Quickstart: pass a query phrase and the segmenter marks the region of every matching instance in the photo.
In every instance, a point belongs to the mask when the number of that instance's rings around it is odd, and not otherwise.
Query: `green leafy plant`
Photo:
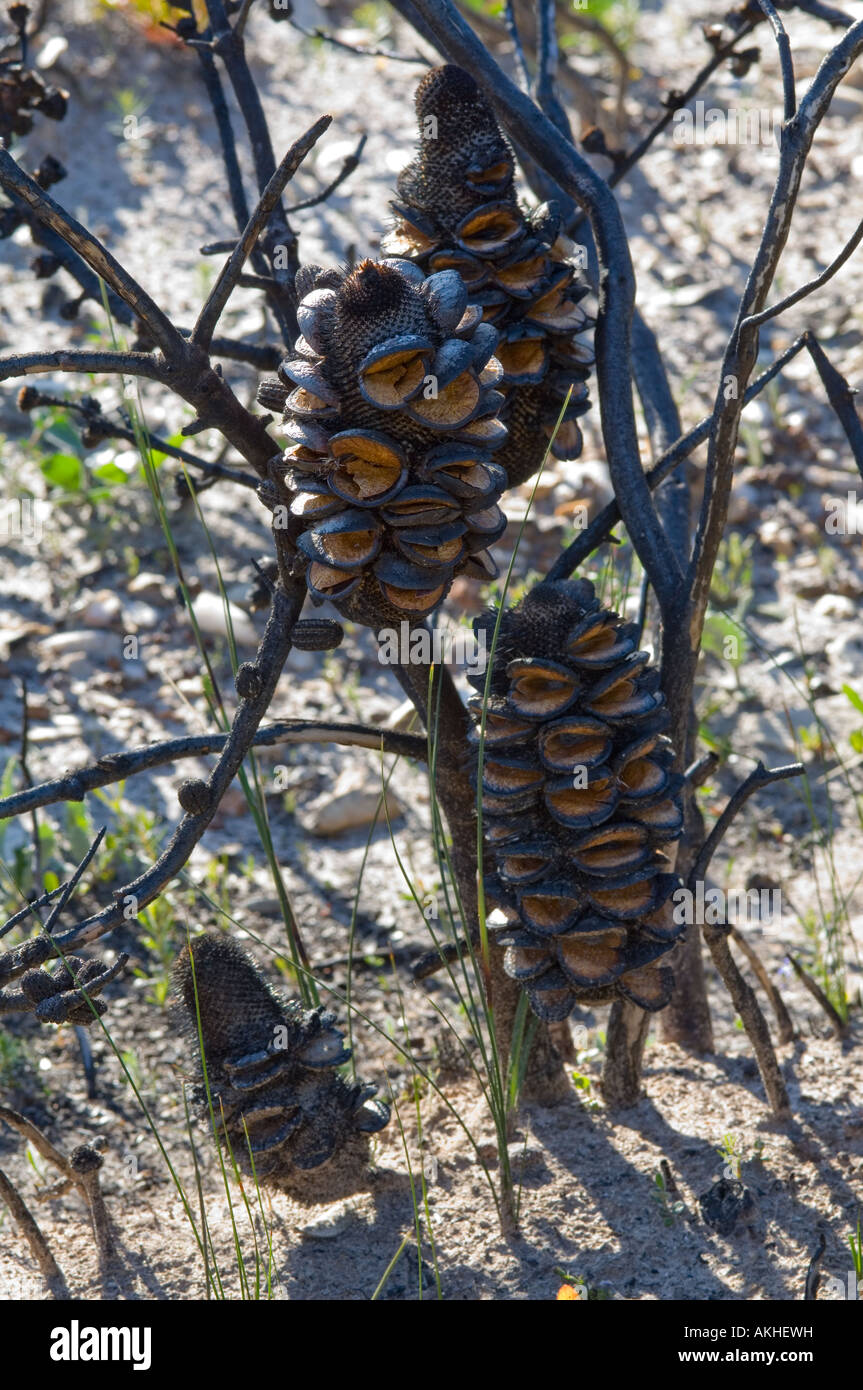
[[[665,1177],[661,1169],[657,1169],[654,1176],[651,1198],[659,1207],[664,1225],[668,1227],[673,1226],[677,1218],[685,1212],[686,1208],[684,1202],[678,1198],[673,1198],[668,1189]]]
[[[724,1161],[723,1175],[728,1178],[733,1178],[740,1181],[742,1176],[742,1169],[743,1155],[738,1146],[738,1142],[732,1134],[727,1133],[722,1136],[721,1146],[717,1150],[718,1155]]]

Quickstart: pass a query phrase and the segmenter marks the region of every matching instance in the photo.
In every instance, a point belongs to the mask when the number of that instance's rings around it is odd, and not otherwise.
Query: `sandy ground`
[[[824,1228],[824,1272],[845,1279],[850,1263],[847,1243],[863,1193],[863,1117],[859,1009],[841,1043],[784,961],[790,947],[812,962],[807,913],[817,928],[832,910],[831,868],[812,823],[832,826],[834,871],[848,899],[847,994],[859,998],[863,905],[858,888],[860,771],[848,739],[863,721],[842,688],[862,691],[863,649],[858,617],[863,578],[859,538],[826,533],[827,500],[856,487],[853,462],[806,359],[799,357],[767,400],[747,409],[731,523],[752,549],[748,581],[726,570],[733,597],[748,588],[751,639],[740,667],[706,656],[699,698],[706,728],[725,761],[702,797],[710,816],[759,756],[772,765],[804,757],[807,783],[781,783],[747,806],[713,865],[712,881],[726,888],[781,887],[782,921],[748,924],[747,934],[782,990],[799,1035],[781,1054],[798,1125],[789,1133],[772,1125],[746,1039],[715,979],[710,982],[718,1052],[703,1060],[651,1039],[642,1103],[612,1121],[597,1096],[605,1013],[581,1014],[577,1070],[584,1082],[554,1111],[524,1107],[512,1137],[521,1164],[520,1235],[502,1239],[490,1185],[498,1182],[492,1119],[469,1074],[454,1072],[437,1005],[465,1032],[446,983],[410,988],[406,964],[429,945],[426,929],[397,870],[386,825],[373,833],[358,903],[354,988],[365,1016],[353,1028],[359,1072],[398,1098],[413,1172],[426,1171],[430,1217],[418,1265],[407,1157],[395,1121],[376,1141],[367,1192],[309,1209],[277,1193],[264,1199],[280,1297],[368,1299],[407,1236],[382,1298],[436,1297],[435,1259],[444,1298],[554,1298],[561,1269],[625,1298],[799,1300],[808,1260]],[[0,547],[0,743],[13,755],[20,742],[20,677],[31,689],[31,772],[37,781],[115,749],[209,727],[192,633],[178,603],[163,537],[144,491],[130,486],[110,509],[67,504],[39,546]],[[36,132],[25,149],[32,165],[50,148],[70,171],[56,193],[183,323],[191,321],[213,272],[197,248],[233,230],[211,120],[190,59],[169,45],[149,43],[118,16],[88,25],[89,6],[74,0],[47,29],[69,40],[58,75],[73,94],[68,121]],[[645,317],[660,337],[686,426],[706,413],[730,320],[769,197],[776,146],[678,146],[666,137],[620,190]],[[61,1147],[104,1137],[106,1196],[122,1256],[119,1293],[136,1298],[199,1298],[204,1291],[203,1262],[164,1161],[109,1045],[94,1033],[97,1097],[89,1099],[74,1034],[13,1022],[0,1055],[0,1097],[40,1122]],[[334,127],[293,186],[298,199],[329,180],[364,129],[369,137],[362,167],[325,208],[297,215],[304,259],[330,261],[377,245],[388,188],[412,146],[410,92],[419,69],[313,47],[257,17],[249,41],[278,150],[325,108]],[[343,989],[351,912],[368,832],[315,833],[335,794],[381,785],[375,754],[285,747],[261,755],[263,772],[286,765],[289,786],[268,799],[278,857],[320,979]],[[169,892],[174,917],[165,941],[116,934],[102,954],[128,949],[135,972],[109,991],[111,1035],[146,1099],[183,1187],[195,1191],[181,1093],[191,1060],[168,1011],[153,1001],[183,930],[217,920],[204,899],[185,884]],[[853,229],[861,92],[851,75],[820,132],[775,292],[781,295],[825,266]],[[286,944],[271,885],[242,795],[233,788],[190,866],[192,883],[227,901],[275,981],[272,959]],[[401,695],[360,630],[329,658],[295,653],[271,714],[386,721]],[[643,6],[628,115],[639,130],[665,90],[704,61],[698,20],[719,18],[708,5]],[[862,376],[861,261],[853,261],[825,289],[763,332],[765,362],[810,324],[853,386]],[[29,276],[30,249],[16,237],[0,262],[0,346],[86,341],[88,315],[68,326],[56,314],[63,294]],[[548,472],[517,564],[541,571],[568,535],[567,506],[583,496],[595,508],[609,495],[596,419],[590,421],[583,460]],[[201,498],[233,599],[244,602],[252,557],[268,553],[265,514],[243,490],[220,484]],[[402,763],[394,774],[396,844],[416,884],[433,893],[438,880],[428,834],[428,790],[422,770]],[[196,768],[189,764],[127,782],[120,804],[142,860],[176,820],[176,785]],[[81,1202],[67,1195],[36,1209],[75,1295],[97,1296],[96,1262]],[[723,1174],[723,1136],[731,1135],[755,1206],[726,1237],[703,1222],[698,1201]],[[197,1131],[208,1220],[227,1290],[240,1294],[225,1194],[206,1132]],[[763,38],[764,62],[740,82],[724,72],[703,92],[707,105],[779,104],[781,88],[773,47]],[[409,1097],[410,1073],[385,1035],[398,1033],[403,999],[412,1051],[475,1137],[479,1158],[434,1090],[423,1095],[421,1153]],[[38,484],[38,457],[10,389],[0,394],[5,469],[16,485]],[[215,570],[194,510],[186,504],[172,522],[186,572],[205,597],[216,592]],[[38,1295],[32,1262],[6,1215],[0,1245],[0,1297]],[[830,42],[825,28],[796,14],[788,19],[802,84]],[[0,1162],[32,1204],[45,1180],[3,1131]],[[178,430],[190,412],[145,387],[144,406],[151,429]],[[242,291],[233,302],[224,330],[252,337],[263,330],[254,294]],[[660,1161],[666,1159],[683,1209],[668,1212],[654,1196]],[[844,761],[820,756],[806,689]],[[4,861],[30,841],[25,821],[5,828]],[[478,610],[477,588],[463,585],[448,610]],[[122,634],[139,635],[140,661],[120,661]],[[230,689],[224,642],[212,639],[217,674]],[[78,904],[90,911],[111,892],[103,881]],[[253,375],[229,364],[229,375],[251,396]],[[133,141],[121,137],[130,110],[145,133]],[[254,1244],[243,1212],[238,1221],[247,1259]],[[94,824],[116,816],[88,797]],[[124,460],[123,447],[108,446],[96,461]],[[129,826],[136,807],[145,807],[153,824]],[[513,495],[507,509],[518,520],[525,500]],[[65,848],[63,815],[51,816]]]

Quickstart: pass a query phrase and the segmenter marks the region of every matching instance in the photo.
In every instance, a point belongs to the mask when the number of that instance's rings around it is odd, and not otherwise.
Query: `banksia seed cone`
[[[428,276],[409,261],[365,261],[348,274],[307,267],[297,276],[298,320],[302,333],[294,353],[279,369],[280,382],[264,382],[258,398],[267,405],[284,404],[285,432],[291,440],[280,465],[271,468],[271,507],[286,503],[301,528],[297,547],[308,562],[307,585],[314,599],[331,599],[344,615],[374,625],[403,618],[422,618],[442,601],[456,573],[488,579],[497,572],[485,548],[500,537],[507,522],[497,503],[507,477],[490,455],[506,433],[495,415],[503,399],[495,389],[502,371],[493,354],[499,335],[469,303],[463,282],[453,271]]]
[[[335,1069],[351,1058],[331,1015],[320,1008],[306,1011],[297,1003],[282,1004],[267,985],[252,961],[230,937],[207,933],[195,939],[180,954],[174,968],[175,988],[196,1038],[198,1011],[216,1122],[239,1167],[250,1173],[249,1147],[257,1176],[290,1191],[304,1171],[315,1169],[338,1157],[359,1163],[367,1153],[368,1135],[381,1129],[389,1121],[389,1107],[373,1098],[375,1086],[347,1083]],[[198,1097],[202,1114],[208,1114],[206,1096],[200,1087]]]
[[[446,65],[427,72],[416,92],[416,108],[421,136],[416,157],[398,177],[399,201],[391,203],[397,224],[381,243],[386,254],[408,257],[433,272],[453,268],[464,278],[471,299],[502,334],[497,354],[504,371],[500,387],[507,400],[503,415],[510,436],[494,458],[505,467],[510,487],[523,482],[539,468],[570,388],[570,402],[551,447],[555,457],[573,459],[582,451],[582,436],[576,420],[589,408],[587,378],[593,361],[591,351],[574,340],[591,322],[578,306],[588,289],[575,283],[575,267],[567,257],[573,247],[560,234],[560,216],[555,204],[546,203],[527,216],[519,206],[513,187],[514,156],[474,79],[458,67]]]
[[[671,771],[672,751],[661,731],[668,721],[656,669],[647,666],[647,654],[636,650],[637,630],[600,605],[588,580],[540,584],[503,617],[495,653],[486,717],[482,780],[483,824],[487,858],[493,867],[486,886],[487,900],[508,918],[499,940],[506,948],[504,969],[523,985],[535,1014],[550,1021],[565,1018],[578,1001],[604,1002],[622,996],[651,1011],[667,1004],[673,981],[670,969],[657,964],[682,930],[668,919],[667,900],[679,882],[661,849],[677,839],[683,822],[678,794],[682,779]],[[478,757],[483,697],[470,701],[475,724],[471,737]],[[496,616],[489,612],[474,622],[490,644]],[[486,677],[476,675],[470,682],[482,692]]]

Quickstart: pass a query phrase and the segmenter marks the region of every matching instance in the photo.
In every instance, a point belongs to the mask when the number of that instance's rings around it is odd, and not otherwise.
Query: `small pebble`
[[[352,1202],[337,1204],[326,1210],[325,1214],[301,1228],[301,1235],[306,1238],[326,1240],[338,1238],[357,1219],[356,1207]]]

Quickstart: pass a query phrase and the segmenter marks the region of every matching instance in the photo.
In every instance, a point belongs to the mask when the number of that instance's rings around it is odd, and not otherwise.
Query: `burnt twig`
[[[820,1265],[826,1250],[826,1237],[823,1229],[819,1229],[817,1244],[808,1264],[804,1288],[803,1301],[816,1301],[821,1278]]]
[[[70,1296],[64,1275],[59,1267],[37,1222],[6,1174],[0,1169],[0,1197],[6,1204],[15,1222],[25,1239],[35,1260],[55,1299],[66,1301]]]
[[[0,360],[0,381],[19,376],[52,372],[97,373],[135,376],[162,382],[166,380],[166,365],[155,353],[96,351],[73,349],[58,350],[27,353]]]
[[[99,403],[91,397],[75,400],[40,391],[36,388],[23,388],[18,401],[19,409],[26,411],[43,407],[59,407],[77,417],[84,431],[84,447],[94,447],[100,440],[117,438],[138,446],[140,438],[127,424],[103,415]],[[215,461],[205,460],[173,444],[159,435],[149,433],[143,429],[143,439],[146,446],[201,470],[206,475],[231,481],[255,489],[258,480],[253,476],[228,467]]]
[[[777,44],[782,75],[784,100],[784,115],[786,121],[790,120],[796,112],[796,99],[793,63],[789,38],[782,22],[771,0],[756,0],[772,28]]]
[[[861,221],[852,236],[838,255],[819,275],[777,303],[744,320],[741,327],[758,327],[769,320],[778,316],[788,308],[805,298],[828,282],[832,278],[851,256],[863,237],[863,221]]]
[[[103,1164],[103,1158],[96,1150],[85,1144],[77,1146],[67,1158],[47,1137],[39,1127],[11,1108],[0,1105],[0,1119],[34,1146],[41,1155],[61,1173],[63,1181],[54,1195],[59,1195],[73,1184],[85,1200],[89,1210],[95,1236],[101,1277],[104,1284],[111,1262],[117,1257],[97,1173]]]
[[[5,150],[0,149],[0,187],[20,193],[38,216],[67,240],[91,266],[134,310],[163,351],[163,358],[145,353],[106,354],[75,352],[18,355],[0,364],[0,377],[56,370],[117,371],[147,376],[161,382],[195,407],[204,426],[217,428],[261,476],[266,476],[267,465],[276,448],[262,420],[244,408],[219,373],[212,368],[207,354],[196,344],[186,341],[179,331],[102,245],[29,178]]]
[[[258,192],[261,196],[276,171],[276,162],[271,138],[259,93],[246,59],[243,33],[231,28],[223,0],[205,0],[211,34],[210,51],[223,62],[240,109],[249,139],[254,163]],[[296,335],[296,317],[292,286],[299,263],[296,237],[290,226],[280,198],[273,209],[260,245],[279,288],[276,294],[287,323],[287,335],[291,345]],[[281,246],[286,253],[284,266],[276,255],[276,248]]]
[[[778,1117],[785,1118],[790,1114],[790,1104],[786,1088],[773,1047],[766,1021],[753,991],[741,974],[731,954],[726,931],[721,927],[704,925],[702,931],[715,965],[742,1021],[753,1048],[760,1073],[771,1108]]]
[[[583,532],[563,551],[547,574],[549,581],[567,578],[601,544],[608,539],[614,527],[622,519],[618,504],[615,499],[605,507]],[[654,490],[677,467],[686,460],[709,435],[714,417],[708,416],[667,450],[645,476],[649,489]],[[811,335],[804,333],[788,347],[746,391],[744,405],[756,398],[781,371],[785,365],[809,345]]]
[[[16,195],[43,221],[59,234],[129,307],[135,315],[147,328],[169,362],[182,356],[182,338],[167,316],[143,289],[90,232],[73,218],[29,177],[5,149],[0,149],[0,184],[6,192]]]
[[[353,45],[319,27],[310,29],[299,23],[293,15],[287,15],[288,21],[293,29],[307,38],[327,43],[336,48],[363,57],[380,57],[403,63],[428,66],[430,61],[423,55],[418,53],[414,55],[401,54],[394,50],[375,47]]]
[[[511,38],[520,84],[525,92],[530,92],[530,75],[514,11],[513,0],[506,0],[503,13],[505,25]]]
[[[153,864],[128,885],[115,891],[113,904],[54,938],[39,936],[0,956],[0,980],[5,984],[57,954],[67,953],[94,941],[127,920],[130,903],[137,912],[154,900],[183,867],[212,819],[225,792],[241,766],[274,693],[275,687],[291,647],[291,633],[307,591],[303,578],[293,581],[290,592],[277,587],[265,632],[255,662],[258,677],[254,698],[242,700],[217,765],[206,782],[194,783],[193,809],[186,811],[166,848]]]
[[[556,0],[534,0],[538,23],[537,61],[534,94],[539,106],[558,128],[567,132],[569,121],[557,95],[556,78],[559,55],[556,25]],[[572,139],[571,130],[566,137]]]
[[[716,48],[711,58],[696,75],[684,92],[671,92],[666,100],[666,110],[663,115],[630,152],[617,161],[608,181],[612,187],[619,183],[644,156],[657,139],[674,120],[675,114],[695,98],[705,83],[713,74],[734,52],[741,40],[749,35],[757,25],[758,21],[750,21],[740,29],[725,43]]]
[[[806,346],[826,390],[830,404],[839,419],[849,443],[859,472],[863,478],[863,427],[854,403],[854,392],[845,379],[832,365],[814,335],[810,332],[807,336]]]
[[[182,737],[153,744],[140,749],[108,755],[89,767],[31,788],[0,801],[0,817],[5,818],[21,814],[34,808],[65,801],[81,801],[87,792],[99,787],[113,784],[135,774],[190,757],[198,757],[223,751],[229,737],[225,733]],[[292,745],[333,743],[388,752],[422,762],[427,758],[428,750],[426,737],[358,724],[343,724],[326,721],[287,720],[264,726],[256,731],[250,747],[267,747],[282,743]]]
[[[760,760],[756,767],[737,788],[718,818],[703,845],[689,875],[687,885],[692,890],[697,882],[703,879],[712,858],[734,819],[748,799],[756,792],[773,783],[802,775],[804,771],[803,763],[795,763],[768,770]]]
[[[823,1010],[829,1021],[834,1034],[840,1038],[846,1034],[847,1026],[829,999],[821,988],[793,954],[789,952],[788,958],[797,977]]]
[[[367,139],[367,135],[363,133],[354,152],[346,157],[338,173],[325,188],[317,194],[310,197],[291,206],[288,210],[291,215],[299,211],[310,209],[327,201],[338,188],[356,169],[359,165]]]
[[[757,953],[736,926],[731,926],[731,936],[748,960],[772,1006],[776,1019],[779,1043],[785,1044],[793,1040],[794,1034],[793,1024],[780,992],[771,980],[763,963]]]
[[[191,342],[205,348],[209,345],[216,324],[238,280],[245,262],[281,198],[283,191],[302,162],[332,121],[331,116],[321,116],[290,148],[269,181],[238,243],[222,270],[201,311],[191,337]]]

